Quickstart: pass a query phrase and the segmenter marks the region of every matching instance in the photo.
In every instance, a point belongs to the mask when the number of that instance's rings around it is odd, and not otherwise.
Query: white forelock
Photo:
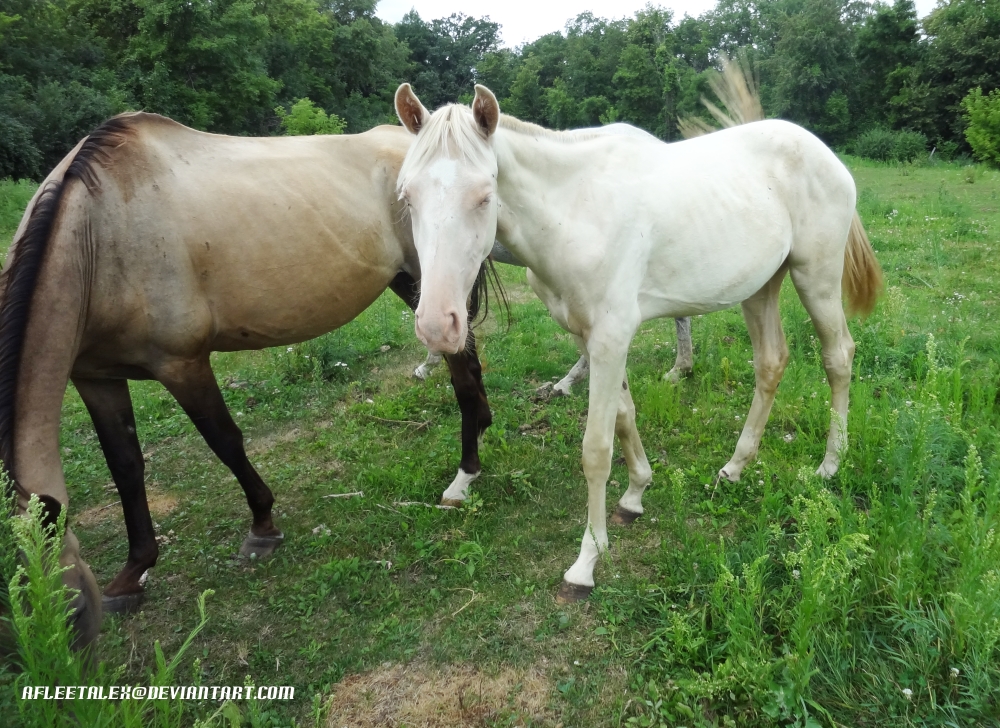
[[[401,192],[412,180],[430,164],[443,156],[452,159],[464,159],[488,175],[494,175],[496,170],[496,160],[489,145],[477,128],[470,109],[462,105],[450,104],[435,111],[421,129],[403,162],[397,181],[397,191]]]

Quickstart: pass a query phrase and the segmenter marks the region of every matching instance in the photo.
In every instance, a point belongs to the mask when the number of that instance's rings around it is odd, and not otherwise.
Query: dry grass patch
[[[421,662],[404,665],[387,663],[377,670],[344,678],[335,688],[329,700],[328,728],[460,728],[485,726],[501,718],[507,719],[504,725],[555,724],[554,715],[549,706],[553,684],[538,666],[522,669],[503,667],[496,671],[487,671],[468,664],[435,667]]]
[[[120,501],[116,500],[111,503],[84,510],[76,517],[75,525],[89,528],[111,520],[123,521]],[[155,517],[162,517],[173,511],[178,506],[178,501],[175,496],[147,487],[147,497],[150,513]]]

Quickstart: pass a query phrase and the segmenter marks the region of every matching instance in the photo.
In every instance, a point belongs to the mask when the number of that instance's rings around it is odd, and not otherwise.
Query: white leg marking
[[[572,385],[587,378],[589,371],[589,362],[584,354],[576,363],[566,375],[566,376],[553,386],[552,390],[554,395],[561,396],[570,396]]]
[[[434,367],[441,362],[442,356],[440,353],[428,351],[426,360],[414,370],[414,376],[421,380],[426,380],[430,375]]]
[[[603,535],[603,543],[599,543],[596,539],[592,529],[588,528],[583,538],[579,556],[575,563],[564,573],[564,580],[568,583],[581,586],[593,587],[595,584],[593,575],[600,553],[607,548],[608,542],[606,531]]]
[[[442,495],[442,501],[464,501],[468,496],[469,486],[475,479],[479,477],[480,473],[470,474],[459,468],[456,476],[451,484]]]

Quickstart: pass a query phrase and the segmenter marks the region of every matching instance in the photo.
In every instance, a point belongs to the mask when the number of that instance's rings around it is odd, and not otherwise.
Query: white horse
[[[761,121],[670,145],[640,136],[603,134],[595,131],[554,132],[501,115],[495,95],[478,84],[471,108],[450,104],[430,115],[406,83],[396,93],[396,110],[404,126],[416,136],[400,171],[397,188],[409,211],[423,278],[414,329],[430,350],[453,352],[463,348],[467,324],[465,301],[495,238],[528,267],[528,281],[557,322],[574,336],[591,363],[590,392],[582,462],[588,485],[588,520],[578,559],[565,574],[560,599],[580,599],[590,594],[597,559],[608,543],[605,499],[615,433],[619,437],[629,471],[629,486],[618,505],[619,520],[629,522],[642,513],[641,495],[653,476],[635,426],[635,411],[626,379],[626,355],[636,329],[646,319],[711,312],[741,303],[753,345],[756,389],[735,453],[718,475],[735,481],[756,453],[788,355],[779,315],[778,292],[788,272],[821,340],[823,361],[831,387],[831,427],[820,475],[833,476],[847,442],[848,391],[854,347],[841,301],[842,288],[852,309],[871,311],[881,284],[881,272],[855,211],[856,189],[850,173],[826,146],[806,130],[781,120]]]

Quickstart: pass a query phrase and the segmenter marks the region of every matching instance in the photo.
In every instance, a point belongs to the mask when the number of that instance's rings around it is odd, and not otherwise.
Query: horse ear
[[[402,83],[395,93],[395,108],[398,116],[403,125],[413,134],[417,134],[426,122],[430,115],[414,93],[409,83]]]
[[[42,512],[43,526],[50,527],[55,530],[57,526],[59,517],[63,506],[57,499],[47,495],[39,495],[38,497],[42,505]]]
[[[477,125],[484,137],[489,137],[495,132],[499,121],[500,111],[498,102],[494,94],[487,87],[477,84],[475,88],[475,96],[472,106],[473,115]]]

